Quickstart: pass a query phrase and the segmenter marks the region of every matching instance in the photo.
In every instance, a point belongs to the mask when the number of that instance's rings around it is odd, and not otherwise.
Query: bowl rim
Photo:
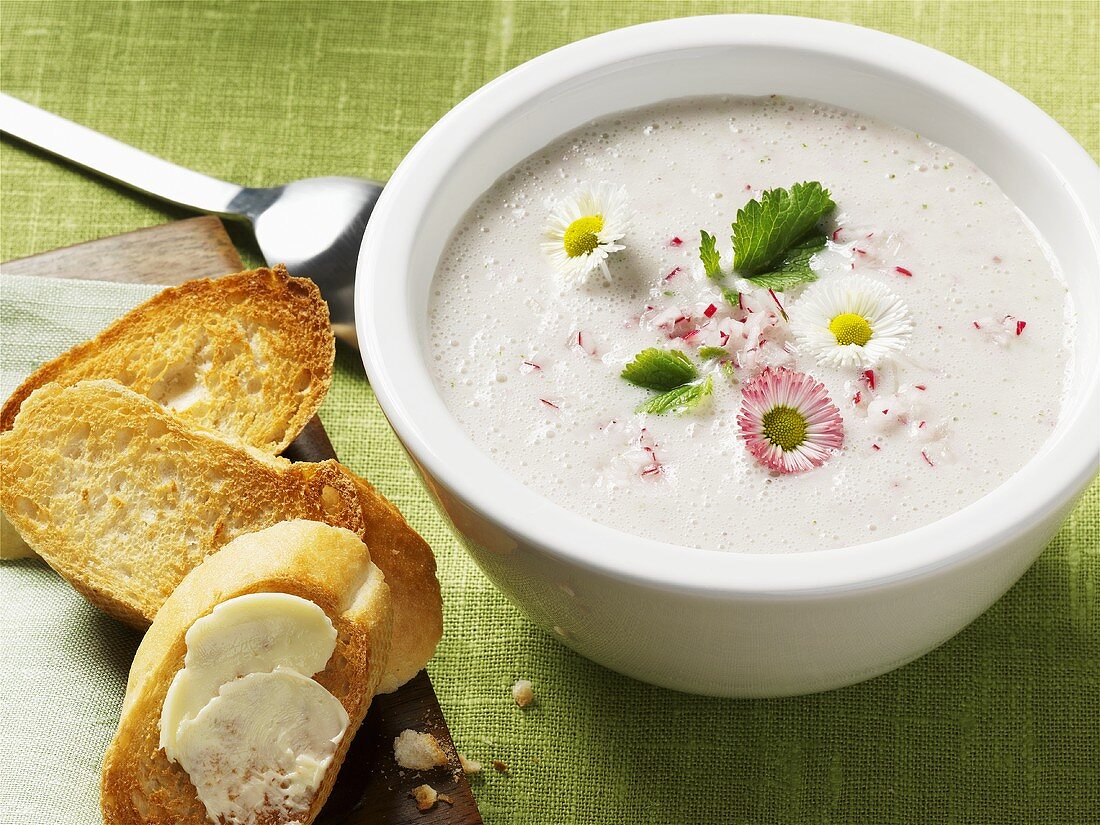
[[[749,45],[775,46],[859,60],[871,70],[889,71],[998,123],[1013,122],[1076,201],[1092,248],[1100,259],[1100,197],[1100,168],[1064,129],[1029,100],[986,73],[939,51],[893,35],[844,23],[779,15],[715,15],[658,21],[607,32],[554,49],[513,69],[461,101],[420,139],[396,170],[377,203],[362,242],[355,283],[355,315],[362,359],[380,406],[414,462],[453,497],[526,546],[573,565],[645,586],[720,596],[796,598],[877,587],[924,575],[994,552],[1070,503],[1100,467],[1100,357],[1085,374],[1076,405],[1064,411],[1058,436],[1009,479],[963,509],[915,530],[860,545],[788,554],[768,554],[692,548],[639,537],[599,524],[553,503],[520,482],[481,451],[446,410],[420,354],[415,330],[408,329],[410,291],[406,282],[417,225],[443,177],[477,137],[536,96],[579,77],[631,59],[687,49]],[[407,390],[426,378],[435,394],[431,409],[406,401]],[[372,278],[371,272],[388,272],[388,278]]]

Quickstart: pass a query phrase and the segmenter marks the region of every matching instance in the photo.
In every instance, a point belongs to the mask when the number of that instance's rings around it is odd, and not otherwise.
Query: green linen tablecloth
[[[1019,584],[960,636],[915,663],[862,685],[821,695],[781,700],[725,701],[687,696],[639,684],[586,662],[531,625],[487,583],[436,512],[390,432],[352,353],[340,352],[336,380],[321,415],[342,458],[388,494],[437,551],[446,605],[446,633],[430,670],[460,749],[483,762],[499,758],[511,767],[507,776],[490,770],[473,782],[487,824],[617,823],[1100,822],[1100,486],[1095,482],[1055,540]],[[589,34],[650,19],[720,11],[788,13],[833,18],[889,31],[944,50],[1006,81],[1053,115],[1095,156],[1100,152],[1100,17],[1095,3],[515,3],[28,3],[0,2],[4,90],[177,162],[227,179],[263,185],[319,174],[348,174],[385,179],[419,136],[450,107],[487,81],[540,52]],[[110,622],[75,600],[49,622],[29,617],[40,598],[65,600],[55,576],[30,562],[0,568],[3,634],[0,646],[0,683],[9,682],[0,714],[0,813],[1,823],[95,821],[97,754],[110,735],[132,639],[106,644]],[[182,215],[6,143],[0,150],[3,260],[162,222]],[[39,746],[32,771],[18,758],[37,679],[69,664],[107,673],[103,696],[58,707],[55,724],[37,735],[56,744],[56,759]],[[30,632],[60,636],[57,658],[8,682],[23,622]],[[540,701],[526,712],[514,707],[508,689],[520,677],[533,679]],[[0,346],[18,348],[11,325],[27,295],[6,303]],[[66,713],[80,716],[98,733],[76,743],[64,737]],[[105,315],[138,299],[133,289],[103,299]],[[73,312],[61,301],[41,308],[45,325]],[[236,234],[245,255],[258,259],[244,232]]]

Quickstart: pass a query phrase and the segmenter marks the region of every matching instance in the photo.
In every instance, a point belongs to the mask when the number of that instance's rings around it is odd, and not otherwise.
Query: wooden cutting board
[[[351,746],[330,797],[317,822],[321,825],[480,825],[482,821],[468,783],[461,769],[451,736],[427,673],[423,671],[395,693],[375,698],[366,719]],[[241,270],[243,265],[219,218],[199,217],[111,237],[4,263],[0,268],[1,273],[170,285],[198,277],[213,277]],[[423,773],[401,770],[394,762],[392,740],[405,728],[432,732],[450,758],[450,766]],[[318,461],[337,457],[320,420],[315,417],[284,454],[294,461]],[[408,792],[425,781],[452,798],[453,806],[440,802],[431,810],[420,814]]]

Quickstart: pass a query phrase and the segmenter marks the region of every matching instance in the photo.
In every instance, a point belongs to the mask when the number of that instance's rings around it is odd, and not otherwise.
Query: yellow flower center
[[[776,406],[764,414],[762,418],[762,427],[764,436],[773,443],[785,451],[793,450],[804,442],[807,429],[806,419],[796,409],[786,406]]]
[[[578,257],[590,253],[595,250],[598,245],[598,235],[605,225],[601,214],[581,217],[575,220],[565,229],[563,245],[568,257]]]
[[[862,347],[872,338],[873,331],[868,321],[863,317],[854,313],[843,313],[833,318],[829,324],[829,329],[834,335],[838,344],[844,346],[851,344],[855,344]]]

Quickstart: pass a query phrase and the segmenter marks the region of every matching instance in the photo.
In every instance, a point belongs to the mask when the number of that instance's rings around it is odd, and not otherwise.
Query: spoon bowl
[[[353,302],[354,274],[361,240],[368,220],[382,189],[381,185],[358,178],[333,176],[299,180],[279,187],[263,189],[243,189],[229,206],[231,212],[243,214],[252,222],[255,237],[266,261],[284,263],[292,273],[309,277],[317,284],[329,305],[331,322],[336,335],[349,343],[355,343]]]

